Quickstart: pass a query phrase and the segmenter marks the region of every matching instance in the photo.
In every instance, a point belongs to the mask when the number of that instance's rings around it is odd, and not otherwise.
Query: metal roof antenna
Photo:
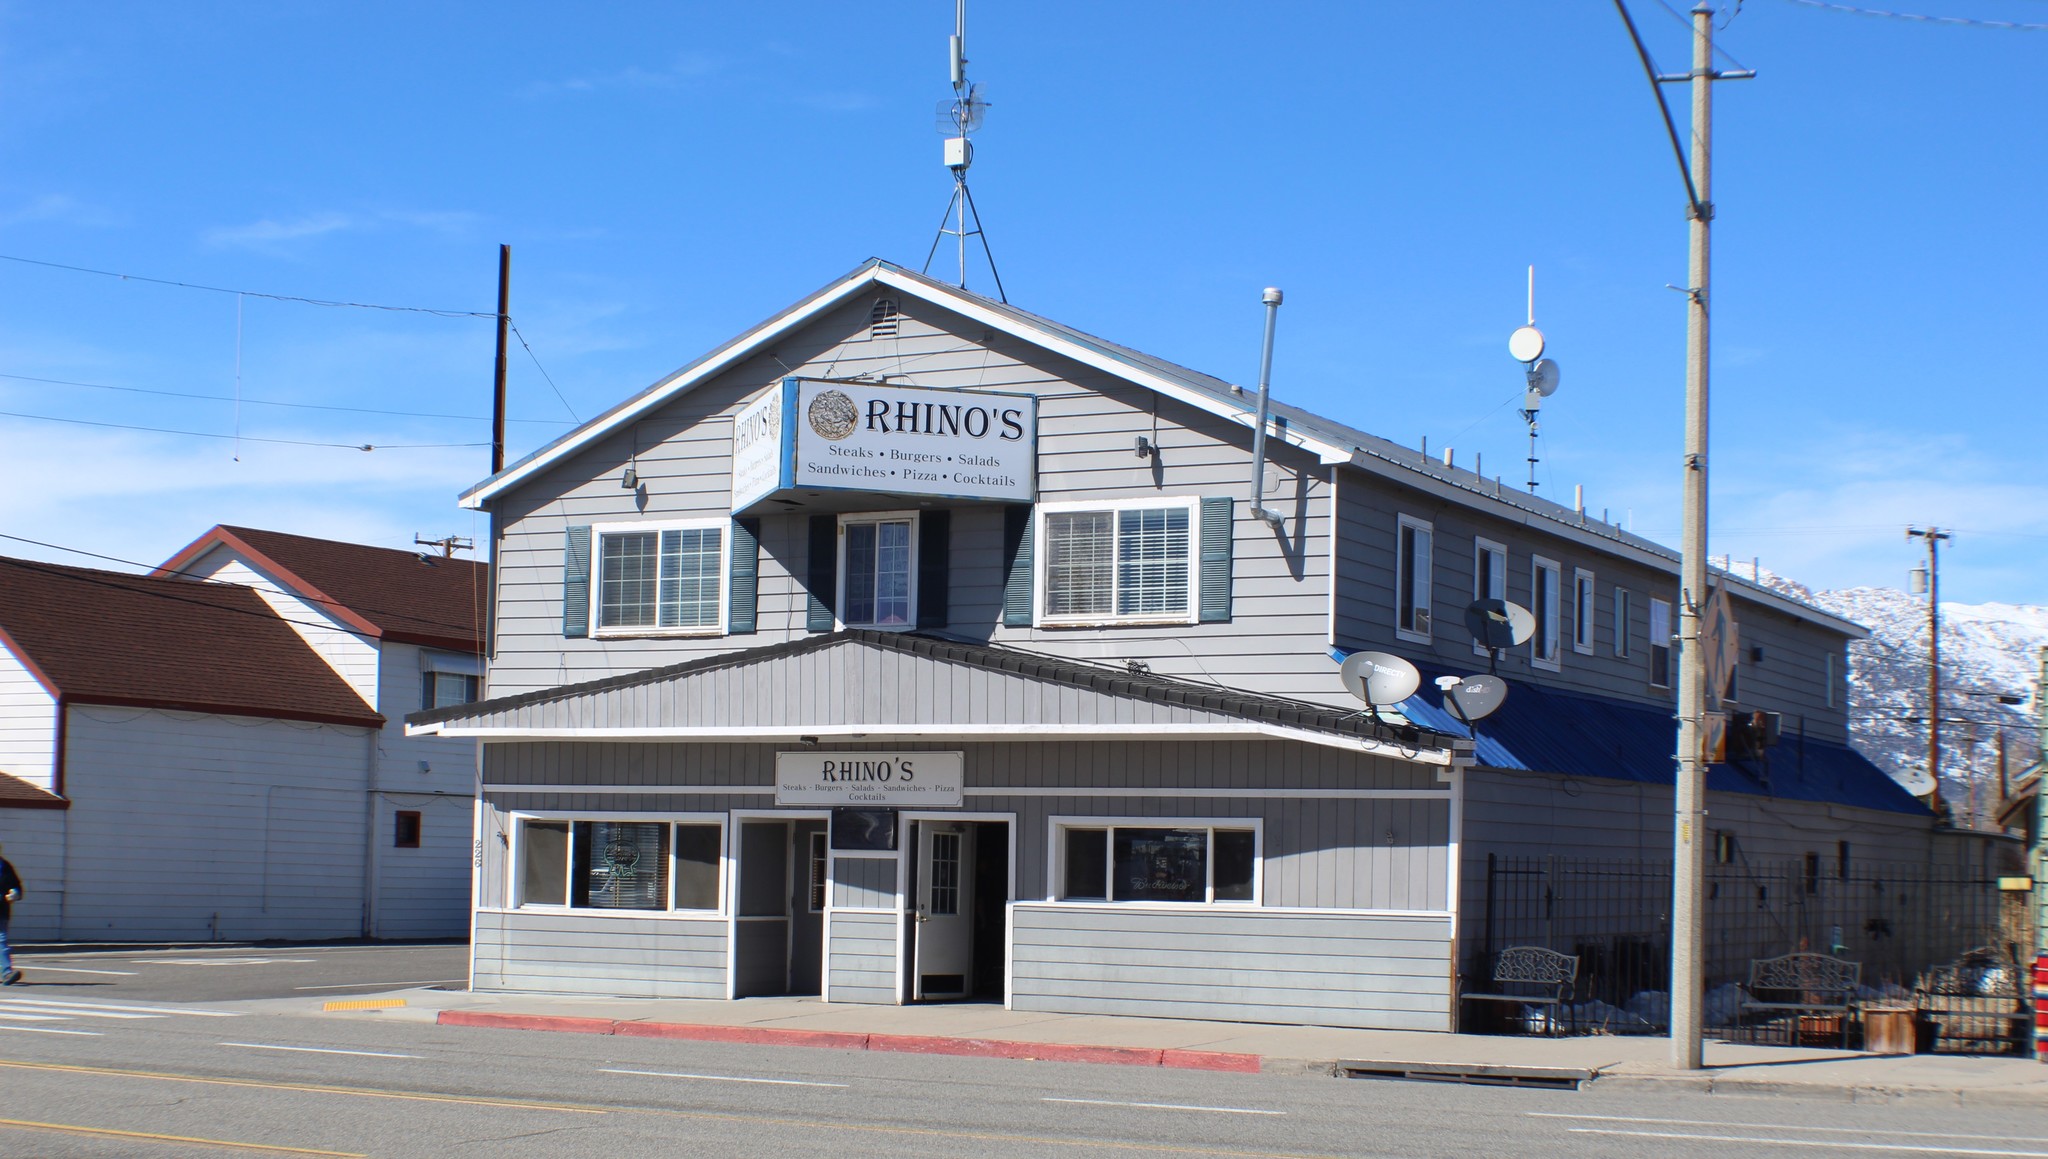
[[[1527,324],[1515,330],[1508,341],[1511,356],[1525,364],[1525,397],[1521,413],[1527,425],[1530,444],[1528,457],[1529,471],[1528,489],[1532,495],[1537,491],[1537,440],[1539,428],[1537,417],[1542,401],[1556,391],[1560,381],[1559,367],[1553,360],[1542,357],[1545,347],[1545,335],[1534,325],[1533,292],[1533,265],[1528,268],[1528,303]]]
[[[967,240],[970,235],[979,240],[1000,300],[1007,304],[1007,298],[965,176],[973,160],[972,133],[981,127],[990,106],[982,85],[970,83],[966,76],[965,38],[966,0],[956,0],[956,31],[949,39],[950,81],[954,96],[937,104],[937,129],[945,138],[944,161],[954,180],[954,190],[921,272],[928,273],[939,243],[947,236],[955,237],[958,260],[958,286],[967,289]]]

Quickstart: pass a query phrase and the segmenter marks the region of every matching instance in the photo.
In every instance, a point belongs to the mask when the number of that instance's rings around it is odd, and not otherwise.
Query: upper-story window
[[[1145,500],[1109,503],[1044,505],[1040,516],[1041,624],[1088,624],[1108,622],[1190,622],[1194,617],[1195,537],[1192,533],[1196,499]]]
[[[916,618],[917,540],[918,519],[914,513],[895,513],[852,515],[841,518],[842,546],[839,603],[841,623],[849,627],[897,629],[913,627]]]
[[[482,662],[477,656],[422,650],[421,655],[421,708],[427,710],[452,707],[477,701],[482,693]]]
[[[1495,541],[1474,537],[1473,600],[1506,600],[1507,552],[1505,545]],[[1473,645],[1474,654],[1484,654],[1486,649],[1482,641],[1475,639]]]
[[[1594,572],[1584,569],[1574,569],[1574,601],[1573,646],[1575,653],[1592,654],[1595,649],[1595,622],[1596,618],[1595,577]]]
[[[1556,671],[1561,668],[1561,591],[1561,566],[1556,562],[1537,555],[1532,562],[1532,611],[1535,621],[1535,630],[1530,642],[1532,665]]]
[[[1668,688],[1671,684],[1672,627],[1671,603],[1653,598],[1649,602],[1649,629],[1648,644],[1650,668],[1650,685]]]
[[[718,632],[723,624],[725,520],[672,523],[599,525],[594,528],[596,632],[609,635]]]
[[[1614,655],[1619,658],[1627,658],[1630,654],[1630,642],[1632,611],[1632,595],[1627,589],[1615,588],[1613,594],[1614,620]]]
[[[1396,635],[1402,638],[1423,641],[1430,639],[1433,528],[1430,523],[1401,514],[1398,521],[1397,564]]]

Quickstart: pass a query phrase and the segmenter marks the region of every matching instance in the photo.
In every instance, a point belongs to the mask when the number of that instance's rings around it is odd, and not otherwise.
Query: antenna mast
[[[1559,368],[1553,360],[1542,357],[1546,340],[1534,323],[1533,292],[1533,265],[1528,268],[1527,324],[1513,332],[1509,341],[1510,355],[1525,364],[1525,397],[1521,414],[1527,425],[1529,440],[1529,490],[1533,495],[1538,487],[1536,472],[1538,462],[1537,449],[1538,423],[1537,418],[1543,399],[1554,393],[1560,381]]]
[[[974,156],[970,134],[981,126],[989,106],[979,86],[968,82],[966,76],[965,38],[966,0],[956,0],[956,31],[949,39],[950,81],[954,96],[939,103],[937,129],[945,136],[944,161],[954,180],[954,190],[921,272],[928,273],[940,242],[947,236],[955,237],[958,262],[958,286],[967,289],[967,237],[973,236],[979,239],[1001,302],[1008,302],[965,176]]]

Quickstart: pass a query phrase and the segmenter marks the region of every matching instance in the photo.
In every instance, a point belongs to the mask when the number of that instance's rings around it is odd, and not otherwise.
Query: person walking
[[[7,935],[12,903],[22,896],[22,882],[15,869],[4,857],[0,857],[0,985],[14,985],[22,979],[22,972],[13,966]]]

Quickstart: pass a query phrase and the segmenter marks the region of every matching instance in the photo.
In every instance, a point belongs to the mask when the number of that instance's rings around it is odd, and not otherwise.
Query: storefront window
[[[719,909],[722,830],[717,822],[673,822],[666,820],[526,819],[520,825],[517,905],[586,909],[651,911]]]
[[[1176,903],[1249,902],[1256,900],[1257,839],[1254,829],[1184,826],[1131,825],[1102,827],[1062,826],[1061,875],[1057,895],[1061,900]]]

